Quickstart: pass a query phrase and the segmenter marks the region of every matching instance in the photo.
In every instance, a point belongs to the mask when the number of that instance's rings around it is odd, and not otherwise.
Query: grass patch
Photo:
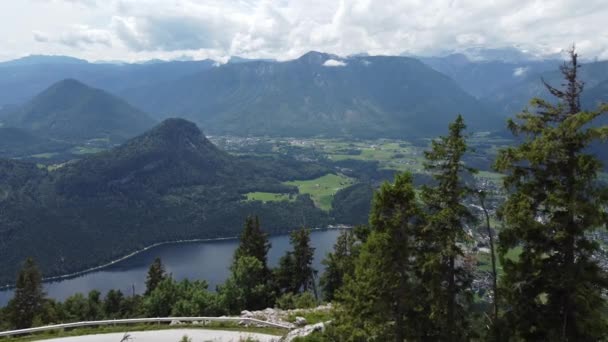
[[[329,321],[333,319],[333,316],[331,315],[331,311],[327,310],[315,310],[311,311],[305,311],[294,313],[290,313],[287,319],[290,323],[295,323],[297,317],[302,317],[306,319],[307,324],[314,324]]]
[[[42,153],[38,154],[35,154],[30,156],[30,157],[40,159],[49,159],[57,155],[59,153]]]
[[[248,201],[258,201],[267,202],[288,201],[295,201],[296,195],[294,194],[277,193],[261,192],[253,192],[245,194]]]
[[[341,174],[337,175],[333,174],[328,174],[318,178],[310,180],[285,182],[284,184],[295,186],[297,186],[300,194],[309,194],[317,207],[328,212],[330,210],[333,197],[337,191],[354,184],[354,180]]]
[[[491,257],[489,253],[478,253],[476,257],[477,259],[477,268],[482,271],[490,272],[492,271],[491,266]],[[521,247],[516,247],[509,250],[505,256],[505,258],[509,260],[516,261],[519,259],[519,255],[523,252]],[[496,265],[498,274],[501,275],[503,270],[501,265],[500,258],[496,254]]]
[[[283,336],[287,331],[284,329],[260,327],[248,327],[240,326],[234,323],[221,323],[211,323],[207,325],[194,325],[188,324],[173,326],[166,324],[158,324],[154,323],[148,324],[126,325],[90,327],[72,329],[68,330],[58,330],[46,332],[23,336],[7,337],[0,337],[0,341],[8,341],[23,342],[36,341],[64,337],[91,335],[96,334],[118,333],[142,331],[167,330],[172,329],[194,329],[217,330],[234,331],[266,334],[278,336]]]
[[[479,172],[475,175],[478,177],[487,179],[492,181],[499,182],[503,180],[504,175],[500,173],[485,171],[477,171]]]
[[[82,146],[77,146],[79,147],[74,147],[71,151],[71,153],[78,155],[90,154],[97,153],[104,151],[105,151],[105,149],[96,147]]]

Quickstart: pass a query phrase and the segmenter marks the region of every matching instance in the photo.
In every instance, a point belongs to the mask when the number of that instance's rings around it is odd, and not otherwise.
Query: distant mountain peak
[[[316,51],[309,51],[296,60],[307,63],[314,64],[322,64],[326,61],[330,59],[341,59],[339,56],[326,53],[324,53]]]
[[[91,87],[75,79],[67,78],[52,85],[24,105],[16,109],[7,119],[9,125],[26,129],[51,138],[77,142],[97,138],[107,138],[111,140],[122,141],[144,131],[153,125],[154,121],[147,114],[132,106],[122,99],[103,90]]]
[[[163,121],[148,131],[133,139],[132,143],[139,144],[148,144],[170,150],[175,153],[186,150],[195,150],[200,152],[202,150],[216,150],[215,146],[207,139],[195,123],[179,118],[170,118]]]
[[[92,88],[80,81],[76,79],[72,78],[66,78],[55,83],[52,87],[78,87],[92,89]]]
[[[174,136],[191,137],[200,137],[202,133],[195,123],[181,118],[169,118],[164,120],[150,131],[155,133],[170,137]]]
[[[80,59],[74,57],[58,55],[29,55],[24,57],[0,63],[0,66],[30,65],[43,64],[87,64],[88,61]]]

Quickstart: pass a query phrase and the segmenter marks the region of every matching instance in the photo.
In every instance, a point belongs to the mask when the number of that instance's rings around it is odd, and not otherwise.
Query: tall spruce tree
[[[355,262],[354,276],[346,276],[345,286],[339,291],[334,333],[339,341],[386,341],[423,340],[427,330],[425,308],[421,294],[424,287],[420,282],[417,273],[418,237],[423,224],[421,211],[417,203],[411,174],[403,173],[396,176],[394,184],[384,183],[374,197],[370,218],[371,232],[366,239]]]
[[[42,276],[36,264],[32,258],[28,258],[24,263],[18,275],[15,289],[14,296],[8,304],[9,316],[12,323],[15,328],[20,329],[31,327],[36,317],[41,314],[45,300],[45,296],[42,285]]]
[[[239,244],[235,252],[234,259],[235,260],[242,256],[247,256],[254,257],[262,263],[264,269],[268,274],[267,255],[271,247],[271,245],[268,239],[268,234],[264,233],[261,228],[258,216],[248,216],[246,220],[244,229],[240,237]]]
[[[468,238],[464,228],[476,219],[464,203],[465,198],[471,194],[471,189],[464,183],[464,178],[474,170],[466,167],[462,159],[467,150],[466,138],[464,132],[466,126],[460,114],[449,126],[449,134],[432,141],[431,150],[426,152],[425,169],[434,175],[435,185],[422,187],[422,198],[427,214],[427,225],[424,231],[425,250],[424,255],[424,277],[428,282],[431,316],[437,328],[438,338],[443,341],[462,341],[468,339],[470,327],[469,316],[473,297],[471,291],[472,273],[464,267],[463,252],[461,245]]]
[[[562,90],[544,83],[550,93],[557,98],[557,105],[541,99],[533,99],[528,109],[517,115],[517,120],[509,120],[509,127],[513,134],[521,139],[520,144],[500,151],[496,163],[496,170],[506,173],[503,185],[510,195],[498,213],[506,225],[499,237],[499,256],[504,268],[503,285],[505,301],[509,305],[505,317],[510,329],[517,337],[527,340],[568,341],[596,341],[608,335],[608,329],[605,316],[606,301],[602,293],[608,289],[608,279],[594,258],[599,249],[598,244],[588,234],[607,224],[608,191],[596,180],[602,165],[598,159],[587,152],[590,145],[598,140],[608,138],[608,127],[594,125],[594,120],[608,112],[608,106],[604,105],[593,111],[583,111],[579,102],[584,87],[578,76],[579,62],[574,48],[568,52],[571,59],[560,68],[565,80]],[[518,246],[523,250],[516,260],[506,258],[507,253]]]
[[[294,286],[297,291],[301,290],[305,292],[311,290],[315,290],[315,279],[317,272],[312,265],[314,257],[314,252],[315,248],[311,246],[310,237],[310,229],[304,228],[291,232],[290,237],[291,244],[293,248],[294,272]]]
[[[317,272],[312,265],[315,248],[311,246],[310,239],[310,230],[304,227],[300,229],[290,232],[290,242],[293,250],[288,252],[279,260],[279,266],[275,271],[275,277],[277,284],[283,293],[291,293],[295,294],[303,291],[316,290],[315,279]]]
[[[244,309],[253,310],[257,310],[272,306],[274,304],[276,293],[275,285],[270,271],[267,265],[267,255],[271,245],[268,239],[268,235],[261,230],[259,220],[257,216],[249,216],[246,220],[244,229],[240,237],[239,245],[235,251],[233,261],[231,267],[231,276],[222,287],[222,292],[225,302],[229,304],[229,308],[232,312],[237,313]]]
[[[343,285],[344,279],[347,274],[352,275],[354,268],[354,263],[357,253],[357,249],[355,233],[351,230],[343,230],[338,237],[332,253],[331,251],[322,262],[325,266],[325,270],[320,279],[320,283],[324,300],[327,301],[332,301],[336,293]]]
[[[161,259],[157,257],[153,262],[149,268],[146,281],[146,288],[145,295],[148,295],[153,292],[156,288],[167,276],[163,265]]]

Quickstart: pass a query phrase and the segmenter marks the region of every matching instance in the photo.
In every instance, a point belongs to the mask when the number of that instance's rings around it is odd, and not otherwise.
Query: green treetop
[[[149,268],[149,269],[146,281],[146,290],[145,294],[148,295],[153,292],[156,288],[167,276],[163,265],[160,258],[157,257],[153,262]]]
[[[34,320],[37,316],[41,314],[45,298],[42,286],[42,276],[36,264],[32,258],[28,258],[24,263],[18,275],[13,299],[8,304],[10,320],[15,328],[20,329],[31,327]]]
[[[357,253],[356,237],[353,231],[349,230],[343,230],[338,237],[334,247],[334,251],[328,254],[322,263],[325,265],[325,271],[321,277],[320,282],[324,300],[328,301],[332,301],[336,293],[342,287],[346,274],[352,274],[354,267],[354,263]]]
[[[235,261],[243,256],[249,256],[258,259],[262,264],[264,270],[268,271],[267,260],[267,254],[271,247],[271,245],[268,239],[268,235],[261,230],[259,220],[257,216],[249,216],[246,220],[244,229],[240,237],[239,245],[234,256]]]
[[[580,104],[583,85],[578,78],[578,56],[572,48],[569,62],[560,67],[565,80],[563,90],[545,84],[550,93],[558,99],[556,104],[539,99],[531,100],[531,109],[518,114],[516,120],[509,120],[509,129],[522,139],[519,145],[503,149],[498,156],[495,169],[505,173],[504,186],[509,195],[499,213],[506,227],[500,234],[499,253],[504,270],[502,284],[506,305],[505,318],[510,330],[516,337],[528,340],[563,341],[592,341],[608,335],[605,316],[606,302],[602,293],[608,289],[608,279],[593,257],[600,247],[588,234],[607,224],[608,191],[596,180],[602,165],[596,157],[587,153],[588,147],[599,139],[607,139],[608,126],[597,127],[593,122],[608,111],[608,106],[604,105],[593,111],[582,110]],[[521,247],[522,251],[517,261],[504,257],[514,247]]]
[[[475,218],[464,203],[465,198],[471,193],[471,189],[465,184],[464,179],[473,170],[465,166],[462,160],[464,155],[468,150],[464,133],[466,127],[463,118],[459,115],[454,122],[449,125],[449,134],[432,141],[431,151],[425,152],[426,162],[424,168],[432,174],[436,184],[422,187],[422,198],[427,214],[427,224],[424,230],[423,272],[429,293],[431,316],[437,328],[438,339],[446,341],[460,341],[468,339],[469,323],[469,312],[473,297],[470,289],[472,278],[471,272],[465,267],[463,250],[460,245],[468,238],[465,229]]]
[[[421,211],[417,203],[410,173],[396,175],[394,184],[384,183],[374,197],[370,219],[371,231],[362,246],[356,261],[353,276],[347,275],[344,287],[339,291],[334,333],[343,341],[391,341],[418,340],[424,338],[419,335],[425,331],[424,324],[425,316],[421,293],[423,286],[416,277],[417,262],[416,258],[419,232],[422,226]]]

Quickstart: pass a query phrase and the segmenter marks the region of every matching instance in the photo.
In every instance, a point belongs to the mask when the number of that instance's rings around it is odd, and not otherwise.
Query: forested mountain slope
[[[0,160],[0,233],[3,237],[0,253],[0,282],[11,281],[21,261],[30,255],[40,262],[45,275],[64,274],[106,262],[156,242],[182,239],[236,236],[246,215],[258,213],[270,232],[286,231],[304,224],[315,226],[328,224],[328,214],[315,207],[309,196],[299,196],[293,201],[270,203],[246,201],[243,194],[252,191],[266,191],[297,192],[297,188],[281,183],[286,180],[315,178],[331,171],[324,167],[284,158],[241,158],[229,155],[211,144],[194,124],[181,119],[168,119],[153,129],[114,149],[71,162],[54,171],[43,170],[33,164],[12,160]]]
[[[203,125],[214,134],[304,136],[318,135],[368,137],[393,137],[434,136],[444,128],[444,123],[451,120],[459,113],[464,114],[471,129],[497,128],[496,121],[486,115],[489,111],[448,77],[434,70],[415,59],[406,57],[368,56],[343,58],[316,52],[309,52],[298,59],[284,62],[261,61],[223,65],[178,80],[130,90],[121,94],[130,102],[151,113],[161,116],[169,115],[187,118]]]

